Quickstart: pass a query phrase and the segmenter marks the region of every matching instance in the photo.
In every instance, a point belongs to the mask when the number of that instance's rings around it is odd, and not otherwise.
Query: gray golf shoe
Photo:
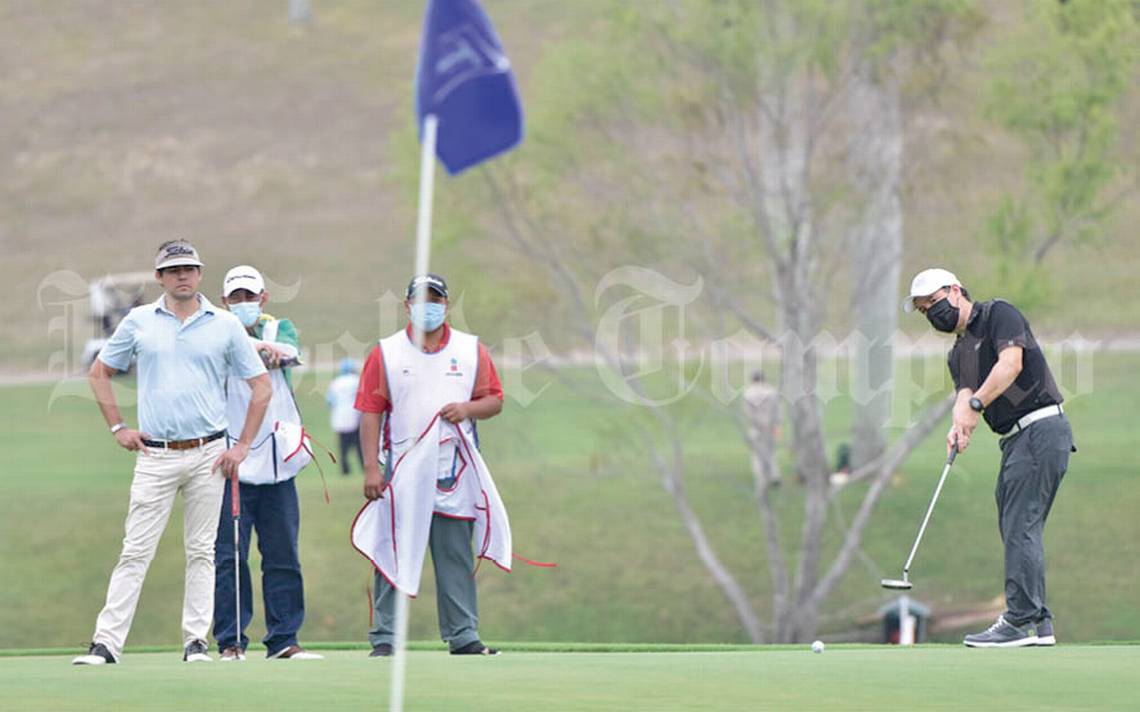
[[[1034,626],[1037,638],[1036,646],[1052,646],[1056,644],[1056,640],[1054,632],[1052,620],[1047,618],[1035,623]]]
[[[1015,626],[1007,622],[1003,616],[999,616],[995,623],[987,630],[983,632],[966,636],[963,643],[968,647],[983,648],[999,648],[1032,646],[1038,644],[1038,638],[1037,629],[1031,624],[1024,626]]]

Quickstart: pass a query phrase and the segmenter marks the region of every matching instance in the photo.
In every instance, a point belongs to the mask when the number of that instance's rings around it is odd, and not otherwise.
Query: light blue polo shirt
[[[156,440],[180,440],[201,437],[226,429],[224,386],[227,374],[231,371],[245,380],[268,372],[239,320],[225,309],[217,308],[199,293],[199,310],[182,322],[165,307],[165,294],[153,303],[133,308],[120,323],[97,358],[115,370],[126,371],[135,355],[138,360],[137,394],[139,429]]]

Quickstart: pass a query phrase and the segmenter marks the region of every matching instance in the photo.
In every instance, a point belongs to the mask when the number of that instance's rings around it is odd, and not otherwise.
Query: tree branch
[[[856,515],[853,519],[840,550],[825,575],[819,582],[812,594],[814,601],[818,604],[825,600],[845,573],[860,545],[862,534],[876,505],[892,475],[912,451],[933,429],[952,408],[955,398],[951,395],[927,409],[918,423],[911,427],[888,452],[877,460],[879,467],[876,477],[863,499]]]

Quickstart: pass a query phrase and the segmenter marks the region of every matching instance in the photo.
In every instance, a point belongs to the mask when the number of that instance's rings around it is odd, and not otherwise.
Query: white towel
[[[395,458],[390,481],[381,498],[366,503],[356,516],[351,529],[352,545],[398,590],[413,597],[418,593],[436,500],[440,441],[453,437],[468,468],[448,496],[450,515],[473,520],[476,557],[490,560],[505,571],[511,571],[512,548],[510,525],[506,510],[483,458],[459,427],[445,421],[437,414],[414,442]]]

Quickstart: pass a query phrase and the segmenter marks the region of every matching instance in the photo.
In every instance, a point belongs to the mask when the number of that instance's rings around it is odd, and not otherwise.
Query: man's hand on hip
[[[385,487],[382,474],[377,466],[365,467],[364,484],[364,497],[370,501],[382,498]]]
[[[216,471],[220,468],[224,476],[228,479],[237,478],[239,465],[246,459],[249,451],[249,445],[239,441],[220,455],[214,464],[212,471]]]
[[[150,454],[143,442],[144,439],[151,439],[149,435],[138,430],[123,428],[115,432],[113,436],[120,446],[129,451],[141,451],[146,454]]]

